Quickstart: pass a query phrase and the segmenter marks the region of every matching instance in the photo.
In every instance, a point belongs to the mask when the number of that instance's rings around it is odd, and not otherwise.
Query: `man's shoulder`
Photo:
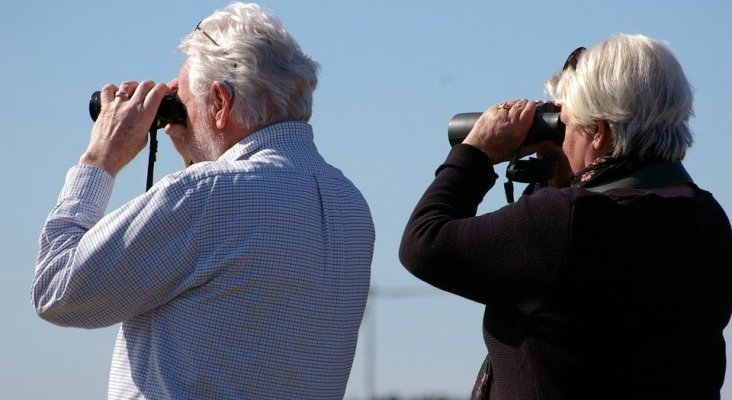
[[[352,182],[345,177],[340,170],[324,162],[315,162],[311,164],[297,162],[279,154],[274,154],[267,156],[256,156],[248,159],[220,160],[196,163],[183,170],[169,174],[159,181],[154,187],[158,190],[193,193],[198,192],[208,192],[217,189],[275,192],[281,189],[286,192],[288,185],[301,186],[306,186],[313,182],[314,178],[321,181],[341,181],[341,185],[353,186]]]

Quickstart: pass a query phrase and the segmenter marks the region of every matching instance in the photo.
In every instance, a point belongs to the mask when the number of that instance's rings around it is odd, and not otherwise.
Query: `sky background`
[[[406,219],[448,152],[447,123],[455,113],[481,111],[499,101],[517,98],[544,99],[543,81],[562,65],[569,52],[580,45],[591,46],[615,33],[641,33],[668,42],[695,89],[694,143],[684,163],[697,183],[714,194],[728,214],[732,214],[730,109],[732,82],[732,0],[569,1],[396,1],[261,1],[283,21],[304,50],[322,65],[312,121],[320,152],[359,187],[370,204],[377,232],[372,278],[373,291],[345,398],[362,399],[370,394],[411,396],[438,394],[466,397],[486,352],[481,335],[482,305],[434,289],[411,276],[398,262],[398,246]],[[176,45],[202,19],[229,1],[23,1],[4,1],[0,9],[0,117],[2,189],[0,199],[0,399],[103,399],[117,326],[98,330],[63,328],[44,322],[34,314],[29,297],[40,230],[60,191],[67,169],[76,163],[87,144],[92,123],[87,111],[89,95],[107,83],[149,79],[166,82],[177,75],[182,59]],[[109,211],[144,192],[148,149],[118,175]],[[179,158],[161,130],[155,180],[179,168]],[[497,166],[501,179],[481,206],[481,213],[505,205],[501,184],[506,165]],[[722,399],[732,399],[732,373],[728,373]],[[732,341],[732,329],[727,328],[726,339]]]

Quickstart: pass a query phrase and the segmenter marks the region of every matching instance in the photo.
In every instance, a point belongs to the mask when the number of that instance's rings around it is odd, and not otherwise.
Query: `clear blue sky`
[[[377,0],[367,2],[266,0],[260,3],[281,18],[305,51],[322,64],[312,123],[321,153],[359,186],[370,204],[378,232],[371,284],[383,294],[370,301],[370,325],[362,333],[346,397],[359,400],[367,394],[369,355],[374,357],[376,394],[418,395],[432,393],[466,396],[485,353],[481,335],[482,306],[444,293],[419,282],[401,267],[396,253],[406,219],[449,149],[446,133],[448,120],[458,112],[481,111],[495,102],[515,98],[544,99],[543,80],[561,65],[569,52],[579,45],[590,46],[614,33],[642,33],[669,42],[695,89],[695,118],[690,122],[696,138],[685,164],[699,185],[713,192],[728,214],[732,214],[730,109],[732,82],[732,4],[729,0],[683,1],[676,0],[556,1],[411,1]],[[176,44],[203,18],[228,1],[23,1],[5,1],[0,14],[0,117],[2,189],[0,201],[0,398],[94,400],[105,397],[110,358],[117,327],[91,331],[56,327],[37,318],[30,305],[29,295],[40,229],[57,196],[66,173],[86,147],[91,126],[87,110],[89,95],[109,82],[150,79],[166,82],[177,75],[182,58]],[[119,174],[109,210],[145,191],[146,150]],[[155,180],[179,167],[177,156],[161,131]],[[506,203],[499,185],[487,197],[481,211],[492,210]],[[732,371],[723,390],[723,398],[732,399]],[[725,336],[732,341],[732,329]]]

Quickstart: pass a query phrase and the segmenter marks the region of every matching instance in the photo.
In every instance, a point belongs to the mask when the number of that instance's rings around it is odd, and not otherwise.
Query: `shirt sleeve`
[[[193,213],[189,212],[184,189],[167,181],[161,181],[147,192],[106,216],[103,215],[113,188],[113,178],[103,170],[92,166],[76,166],[70,170],[56,205],[47,219],[39,239],[40,248],[32,289],[32,301],[37,313],[44,319],[58,325],[91,328],[110,326],[157,307],[195,283],[194,260]]]
[[[490,213],[476,216],[478,206],[489,189],[493,187],[497,178],[491,162],[480,150],[468,145],[457,145],[452,149],[445,162],[437,171],[435,179],[423,195],[409,219],[402,238],[400,249],[400,261],[415,276],[439,288],[484,304],[496,304],[513,305],[531,296],[554,279],[567,247],[570,212],[567,202],[560,200],[562,194],[556,189],[541,190]]]

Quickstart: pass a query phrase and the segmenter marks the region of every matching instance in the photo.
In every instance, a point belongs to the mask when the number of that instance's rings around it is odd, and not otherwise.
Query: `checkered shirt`
[[[375,234],[369,208],[359,191],[339,170],[327,164],[315,148],[311,125],[301,122],[286,122],[267,127],[242,140],[214,162],[203,162],[165,177],[145,193],[105,216],[114,178],[100,168],[77,165],[70,170],[58,200],[43,229],[32,292],[33,305],[41,317],[57,325],[90,328],[103,327],[121,323],[114,350],[109,381],[109,399],[342,399],[353,360],[358,332],[367,296]]]

